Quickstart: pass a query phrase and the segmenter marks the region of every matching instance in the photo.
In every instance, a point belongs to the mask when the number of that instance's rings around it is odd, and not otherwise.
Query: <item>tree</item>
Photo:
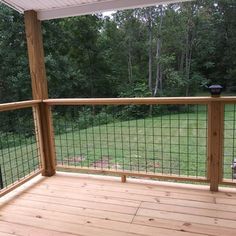
[[[203,85],[213,83],[219,83],[230,90],[236,90],[236,11],[236,2],[232,0],[211,0],[207,1],[200,0],[192,2],[187,2],[115,12],[112,17],[104,17],[100,15],[83,16],[43,22],[43,30],[46,66],[49,85],[49,97],[103,97],[140,96],[143,92],[143,96],[180,96],[193,95],[200,90]],[[21,100],[31,98],[31,92],[23,17],[17,13],[0,4],[0,29],[1,33],[0,46],[0,98],[1,102]]]
[[[31,98],[31,90],[27,56],[26,41],[24,29],[23,16],[3,5],[0,5],[0,36],[1,34],[0,43],[0,102],[8,102],[13,101],[26,100]]]

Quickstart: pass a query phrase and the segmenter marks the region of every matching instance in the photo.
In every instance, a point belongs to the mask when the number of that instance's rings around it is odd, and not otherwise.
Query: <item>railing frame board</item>
[[[20,180],[11,185],[11,186],[4,189],[0,191],[0,198],[7,194],[8,193],[9,193],[15,189],[19,187],[25,183],[32,179],[43,172],[42,171],[41,169],[28,175],[24,177]]]
[[[61,165],[57,165],[57,169],[62,169],[69,170],[75,172],[81,172],[93,174],[109,174],[119,176],[129,176],[133,177],[152,178],[166,180],[186,181],[198,182],[205,183],[209,183],[209,179],[208,179],[204,177],[182,176],[180,176],[172,174],[173,175],[155,174],[146,172],[128,171],[119,171],[108,169],[97,169],[93,168],[68,166]]]
[[[157,97],[146,97],[144,98],[77,98],[55,99],[44,99],[43,102],[46,103],[51,106],[56,105],[111,105],[144,105],[161,104],[159,105],[166,104],[177,104],[181,105],[194,104],[208,104],[211,102],[223,102],[228,104],[232,103],[236,103],[236,97],[216,97],[218,98],[210,97]]]
[[[8,103],[4,103],[0,104],[0,112],[15,110],[20,109],[26,108],[30,108],[37,105],[43,101],[41,100],[30,100],[28,101],[16,102]]]

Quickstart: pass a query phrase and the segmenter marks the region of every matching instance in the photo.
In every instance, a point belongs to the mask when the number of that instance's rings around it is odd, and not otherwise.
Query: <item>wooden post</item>
[[[224,105],[222,102],[216,101],[217,102],[212,101],[208,106],[208,177],[210,181],[210,190],[213,191],[218,191],[218,185],[222,178],[222,166],[223,146],[224,124]]]
[[[121,177],[121,181],[122,183],[126,183],[126,175],[122,175]]]
[[[37,99],[42,100],[48,98],[48,93],[46,73],[45,65],[44,60],[44,55],[42,35],[41,28],[41,22],[37,18],[37,12],[30,10],[32,11],[26,11],[24,15],[25,17],[25,26],[27,42],[29,62],[31,78],[32,90],[33,99]],[[52,124],[51,111],[49,106],[41,102],[38,109],[35,109],[35,118],[37,126],[39,137],[39,144],[40,152],[42,160],[42,165],[43,169],[42,174],[44,176],[51,176],[55,174],[55,151],[54,138]]]

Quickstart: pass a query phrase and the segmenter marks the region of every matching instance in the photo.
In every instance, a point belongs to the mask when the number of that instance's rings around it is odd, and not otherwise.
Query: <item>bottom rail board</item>
[[[98,174],[110,175],[123,176],[131,176],[135,177],[152,178],[166,180],[186,181],[194,182],[198,182],[209,183],[209,181],[208,179],[203,177],[185,176],[171,175],[167,175],[156,173],[157,174],[143,172],[139,172],[131,171],[133,172],[125,171],[118,171],[110,169],[101,169],[89,168],[77,167],[69,166],[57,165],[57,169],[60,170],[75,172],[91,173]]]

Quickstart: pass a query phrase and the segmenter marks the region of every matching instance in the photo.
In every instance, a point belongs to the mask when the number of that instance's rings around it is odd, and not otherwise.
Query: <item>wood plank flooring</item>
[[[136,235],[155,236],[198,236],[202,235],[215,236],[236,236],[236,189],[222,189],[217,193],[210,192],[206,186],[199,186],[158,182],[132,179],[128,179],[127,183],[121,183],[120,178],[62,173],[59,173],[51,178],[38,177],[38,180],[31,184],[29,183],[7,196],[0,199],[0,236],[4,235],[51,236],[71,236],[75,235],[94,236],[132,236]]]

